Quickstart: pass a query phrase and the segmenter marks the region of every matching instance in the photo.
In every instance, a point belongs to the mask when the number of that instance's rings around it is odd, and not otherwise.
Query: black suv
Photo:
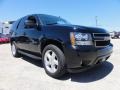
[[[77,72],[88,69],[88,68],[105,61],[109,58],[112,52],[113,46],[110,42],[110,36],[108,32],[106,30],[99,28],[88,27],[82,26],[73,25],[68,22],[60,17],[42,14],[32,14],[34,15],[29,15],[22,18],[16,21],[13,25],[11,29],[11,50],[14,57],[17,57],[24,54],[33,58],[39,59],[41,58],[43,62],[44,68],[47,74],[55,78],[57,78],[64,74],[66,71],[73,72]]]

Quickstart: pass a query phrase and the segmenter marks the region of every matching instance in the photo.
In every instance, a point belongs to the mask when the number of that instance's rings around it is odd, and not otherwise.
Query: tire
[[[15,43],[12,43],[11,46],[11,51],[13,56],[16,57],[20,57],[20,55],[16,46]]]
[[[65,75],[66,70],[65,65],[65,57],[63,53],[57,46],[51,44],[47,46],[46,46],[43,51],[42,55],[43,65],[45,70],[48,75],[54,78],[60,78],[64,73]]]

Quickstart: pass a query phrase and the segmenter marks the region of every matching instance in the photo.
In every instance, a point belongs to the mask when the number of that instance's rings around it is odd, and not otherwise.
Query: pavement
[[[49,76],[45,73],[44,69],[40,60],[35,60],[31,58],[25,57],[26,56],[19,58],[15,58],[11,55],[10,46],[9,44],[1,44],[0,47],[0,90],[120,90],[120,39],[113,39],[112,42],[114,45],[114,51],[112,55],[108,60],[109,61],[105,62],[98,66],[89,70],[80,73],[74,74],[67,74],[63,76],[63,77],[59,79],[55,79]]]

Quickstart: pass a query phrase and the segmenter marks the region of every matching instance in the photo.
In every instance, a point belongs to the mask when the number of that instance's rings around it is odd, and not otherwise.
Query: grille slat
[[[102,34],[98,33],[94,33],[94,35],[93,33],[94,37],[104,37],[108,36],[109,38],[110,34],[105,33],[100,33]]]
[[[106,33],[93,33],[94,42],[96,47],[104,47],[110,44],[110,35]]]

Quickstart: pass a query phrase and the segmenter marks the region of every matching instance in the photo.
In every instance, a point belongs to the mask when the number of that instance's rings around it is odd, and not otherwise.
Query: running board
[[[41,57],[36,56],[22,51],[20,50],[18,50],[18,52],[29,57],[36,59],[41,59]]]

